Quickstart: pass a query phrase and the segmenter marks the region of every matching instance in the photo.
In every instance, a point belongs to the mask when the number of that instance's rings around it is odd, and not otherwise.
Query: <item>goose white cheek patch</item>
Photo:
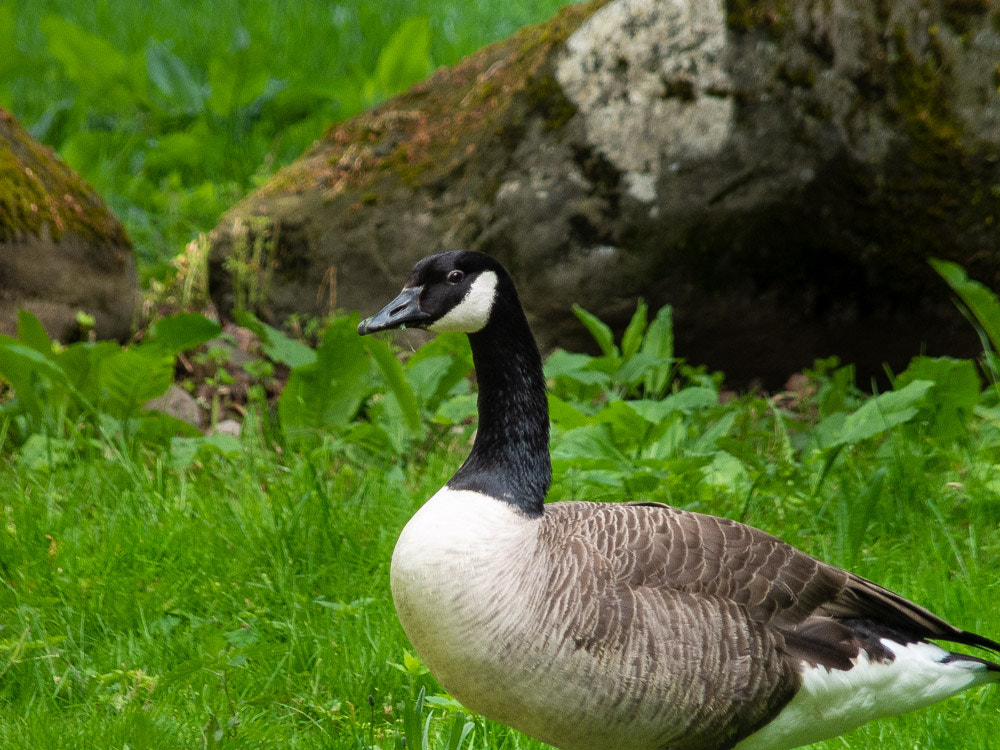
[[[458,332],[471,333],[479,331],[486,326],[496,295],[498,280],[496,273],[492,271],[483,271],[473,282],[460,303],[435,322],[427,326],[427,330],[435,332]]]

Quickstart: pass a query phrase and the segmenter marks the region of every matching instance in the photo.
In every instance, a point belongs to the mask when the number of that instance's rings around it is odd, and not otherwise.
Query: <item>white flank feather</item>
[[[862,651],[851,670],[829,670],[823,667],[806,666],[803,672],[801,689],[773,721],[737,745],[735,750],[784,750],[798,747],[843,734],[872,720],[900,714],[921,708],[952,696],[972,685],[988,681],[989,673],[981,662],[958,660],[943,662],[949,653],[935,644],[924,642],[905,645],[881,638],[881,643],[896,656],[892,662],[873,661]]]

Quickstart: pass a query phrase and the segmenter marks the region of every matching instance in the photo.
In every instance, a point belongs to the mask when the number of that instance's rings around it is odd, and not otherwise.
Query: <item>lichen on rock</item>
[[[723,9],[719,4],[697,0],[620,0],[597,11],[571,36],[556,63],[556,77],[584,120],[588,139],[623,173],[628,192],[640,202],[651,203],[656,199],[655,185],[662,168],[678,168],[685,159],[714,157],[726,145],[735,126],[732,84],[725,65],[727,27]]]

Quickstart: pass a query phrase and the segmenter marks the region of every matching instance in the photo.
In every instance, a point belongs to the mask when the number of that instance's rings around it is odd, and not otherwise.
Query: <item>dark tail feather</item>
[[[960,653],[950,652],[945,658],[941,660],[941,663],[949,663],[964,662],[985,665],[985,674],[979,682],[1000,682],[1000,664],[978,657]]]

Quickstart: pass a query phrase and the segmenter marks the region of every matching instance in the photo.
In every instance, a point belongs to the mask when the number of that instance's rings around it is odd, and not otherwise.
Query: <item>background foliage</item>
[[[156,0],[140,3],[111,0],[0,0],[0,104],[14,113],[36,138],[51,146],[96,188],[127,226],[146,274],[163,273],[163,262],[194,236],[213,227],[223,210],[304,151],[332,121],[344,119],[418,81],[439,65],[447,65],[528,23],[542,21],[567,0],[484,0],[396,0],[389,2],[295,0],[284,4],[266,0]]]
[[[136,345],[52,342],[34,318],[22,314],[16,334],[0,344],[0,746],[43,748],[401,748],[539,749],[539,743],[462,711],[409,652],[388,596],[388,560],[401,526],[465,459],[475,429],[471,358],[465,337],[442,335],[403,358],[386,341],[355,336],[356,316],[312,323],[307,342],[245,316],[239,321],[261,339],[254,358],[229,362],[232,343],[216,324],[194,314],[164,318]],[[871,397],[858,388],[851,366],[819,361],[792,392],[772,395],[727,393],[722,378],[675,357],[671,310],[648,311],[642,303],[621,340],[582,308],[575,311],[602,353],[555,352],[545,363],[553,428],[554,499],[651,500],[744,520],[929,605],[962,627],[1000,637],[1000,462],[1000,302],[951,263],[936,266],[980,330],[985,353],[979,362],[916,357],[904,373],[891,373],[892,390]],[[130,229],[148,276],[243,193],[306,148],[330,120],[349,115],[495,38],[550,15],[558,2],[274,2],[0,0],[0,101],[98,187]],[[998,691],[987,688],[910,716],[875,724],[822,747],[993,748],[1000,733]],[[217,387],[239,372],[250,381],[241,436],[200,433],[144,405],[171,386],[185,358],[203,368]]]

